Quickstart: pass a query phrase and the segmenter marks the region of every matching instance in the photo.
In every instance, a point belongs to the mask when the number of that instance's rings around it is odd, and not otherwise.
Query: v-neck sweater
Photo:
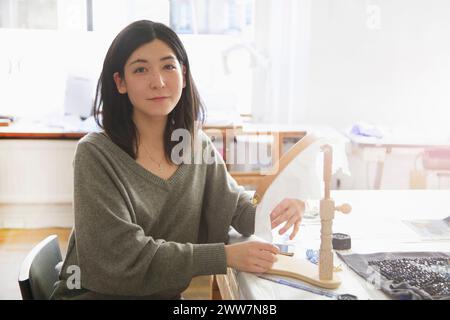
[[[230,225],[247,237],[254,232],[255,209],[243,187],[239,186],[227,171],[224,161],[207,135],[200,130],[196,136],[201,141],[201,153],[212,155],[213,160],[200,163],[182,163],[171,177],[165,180],[152,173],[140,165],[103,132],[91,133],[80,140],[77,146],[73,162],[74,172],[74,225],[70,237],[66,256],[52,298],[96,299],[133,298],[168,299],[176,297],[187,288],[192,278],[201,275],[225,274],[227,268],[225,251]]]

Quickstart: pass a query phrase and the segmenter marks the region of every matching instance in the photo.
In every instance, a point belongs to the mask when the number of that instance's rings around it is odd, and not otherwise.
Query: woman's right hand
[[[279,248],[269,243],[254,241],[248,241],[250,242],[245,242],[228,245],[225,245],[225,249],[227,264],[227,266],[234,268],[241,271],[257,273],[263,273],[270,269],[277,260],[276,254],[279,254]]]

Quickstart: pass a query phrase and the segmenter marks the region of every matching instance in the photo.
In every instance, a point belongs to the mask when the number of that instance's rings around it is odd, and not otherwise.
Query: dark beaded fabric
[[[387,279],[393,281],[394,284],[405,282],[412,286],[423,290],[434,298],[446,297],[450,296],[450,259],[444,258],[400,258],[398,259],[374,260],[368,260],[368,265],[374,267],[379,273]]]

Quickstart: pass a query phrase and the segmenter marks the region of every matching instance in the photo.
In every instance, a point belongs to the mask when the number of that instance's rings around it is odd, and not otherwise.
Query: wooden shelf
[[[307,134],[307,130],[291,131],[278,131],[268,132],[246,131],[241,127],[237,126],[235,127],[231,126],[215,127],[210,126],[202,128],[209,137],[213,142],[219,140],[221,142],[223,149],[218,151],[223,151],[222,157],[227,164],[227,152],[231,142],[230,139],[240,136],[253,136],[257,135],[262,136],[269,136],[273,137],[272,142],[272,150],[274,150],[272,161],[272,163],[276,163],[283,153],[283,147],[285,140],[293,138],[298,140],[302,138]],[[236,180],[239,185],[257,186],[262,179],[268,174],[275,174],[271,172],[267,169],[263,169],[268,173],[265,174],[258,171],[233,171],[228,164],[227,166],[232,177]]]

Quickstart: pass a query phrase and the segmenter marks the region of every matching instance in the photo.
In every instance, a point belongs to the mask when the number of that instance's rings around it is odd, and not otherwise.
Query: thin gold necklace
[[[160,171],[162,171],[162,162],[163,161],[159,162],[153,159],[153,157],[151,157],[150,153],[144,144],[142,144],[143,147],[145,151],[150,159],[151,160],[156,164],[158,165],[159,172]]]

